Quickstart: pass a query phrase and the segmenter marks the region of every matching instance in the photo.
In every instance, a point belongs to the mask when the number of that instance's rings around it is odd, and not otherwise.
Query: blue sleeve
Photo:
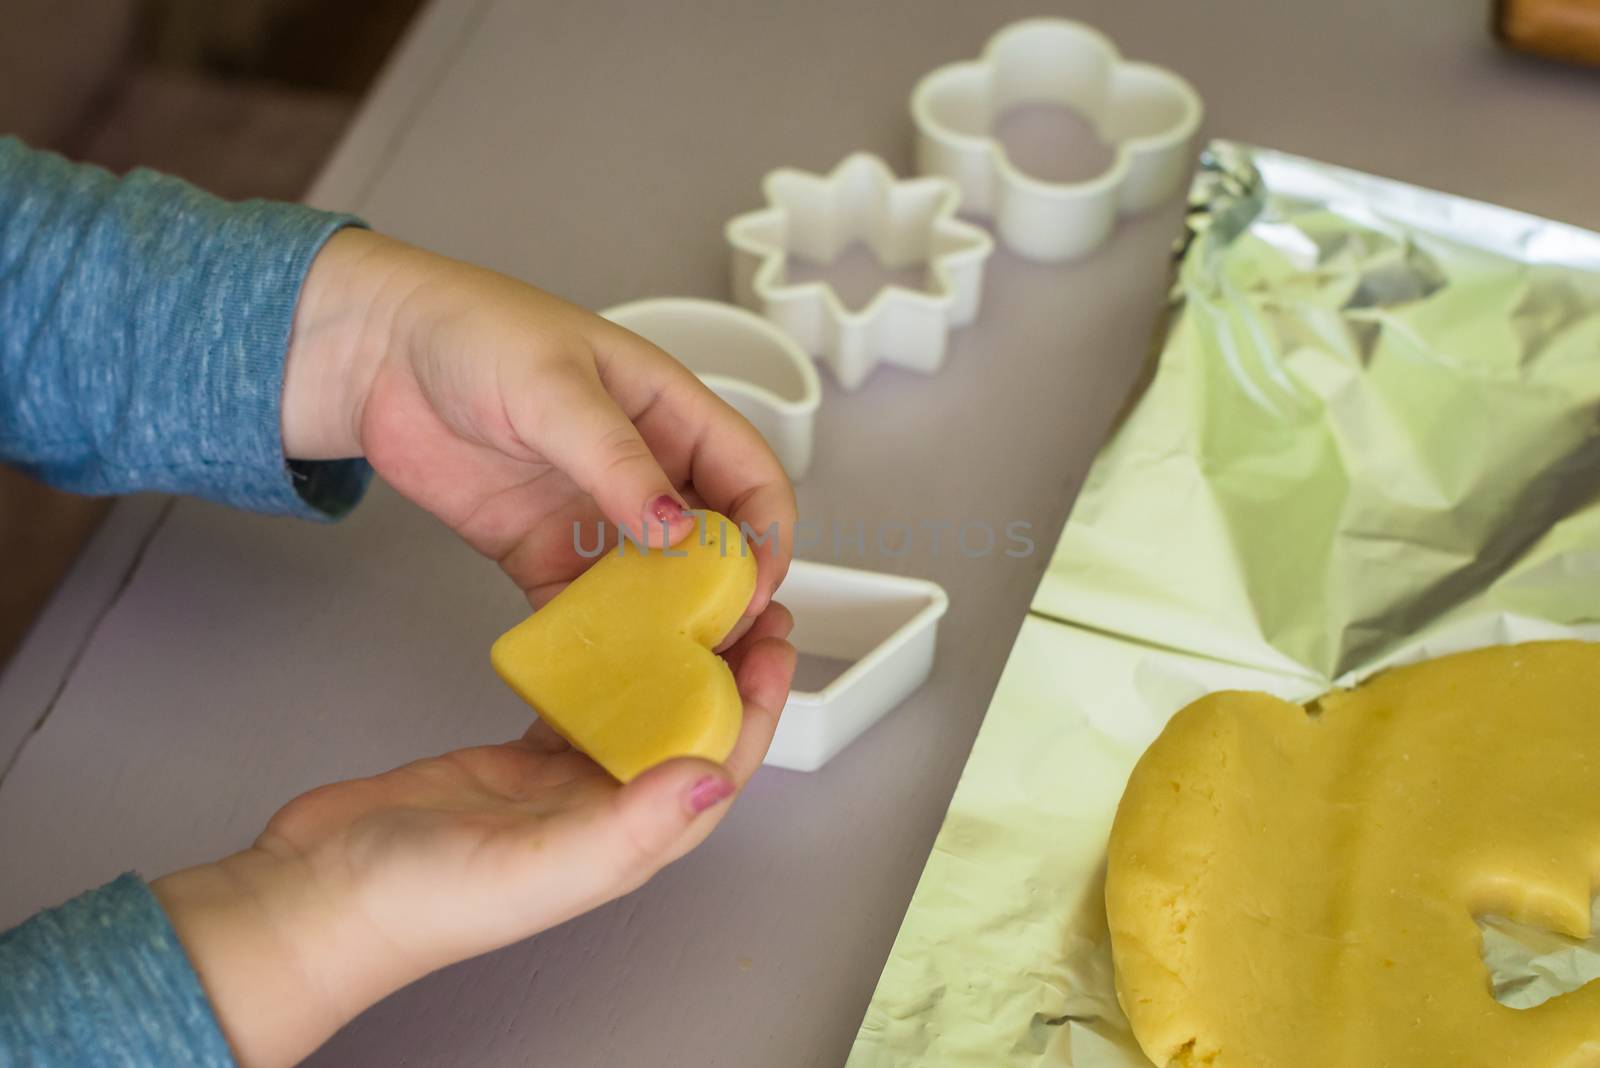
[[[0,936],[0,1065],[45,1068],[86,1065],[151,1066],[234,1066],[234,1059],[180,942],[148,887],[131,873],[33,918]]]
[[[155,490],[193,495],[262,512],[320,518],[340,516],[358,501],[372,474],[364,460],[288,463],[283,455],[280,414],[284,364],[298,292],[315,254],[333,231],[360,220],[282,202],[225,202],[174,178],[138,169],[123,178],[0,138],[0,458],[58,487],[84,494]]]

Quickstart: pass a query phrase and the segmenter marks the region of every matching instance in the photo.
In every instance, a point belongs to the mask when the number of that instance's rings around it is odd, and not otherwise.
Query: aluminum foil
[[[849,1066],[1138,1068],[1145,1065],[1115,999],[1102,896],[1106,837],[1129,770],[1173,712],[1219,688],[1255,689],[1302,701],[1391,665],[1489,644],[1557,637],[1600,637],[1600,234],[1267,150],[1217,141],[1203,154],[1158,353],[1143,391],[1096,461],[1032,604],[851,1053]],[[1487,971],[1507,1004],[1532,1004],[1600,975],[1597,945],[1544,940],[1488,917],[1484,922]]]

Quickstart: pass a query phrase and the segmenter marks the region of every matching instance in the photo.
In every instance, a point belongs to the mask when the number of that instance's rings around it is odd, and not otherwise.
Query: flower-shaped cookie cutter
[[[947,176],[960,185],[963,213],[993,218],[1005,246],[1027,257],[1045,261],[1066,260],[1094,249],[1108,237],[1118,216],[1139,213],[1171,197],[1182,184],[1191,163],[1189,146],[1203,116],[1200,98],[1184,79],[1161,67],[1124,60],[1112,42],[1091,27],[1066,19],[1040,18],[1013,23],[991,38],[979,60],[940,67],[922,78],[911,96],[911,111],[918,131],[917,164],[920,173]],[[1033,177],[1016,168],[992,133],[996,122],[1008,110],[1030,103],[1065,107],[1089,121],[1100,138],[1116,147],[1113,163],[1102,174],[1081,182],[1057,183]]]
[[[815,417],[822,395],[814,363],[792,338],[767,320],[747,310],[717,301],[687,298],[655,298],[632,302],[603,311],[601,315],[658,345],[696,373],[705,384],[747,418],[766,439],[792,479],[804,476],[812,457]]]
[[[763,183],[768,207],[730,220],[725,233],[733,252],[732,274],[736,301],[760,312],[794,337],[804,349],[827,363],[844,389],[855,390],[880,361],[930,373],[942,366],[950,329],[970,322],[979,310],[983,268],[994,245],[985,230],[954,218],[960,197],[954,182],[933,176],[900,181],[880,158],[858,152],[847,157],[827,176],[785,168],[768,173]],[[848,308],[826,281],[789,282],[786,269],[791,256],[822,263],[831,262],[855,242],[864,242],[885,268],[902,269],[926,263],[925,291],[888,284],[858,311]]]

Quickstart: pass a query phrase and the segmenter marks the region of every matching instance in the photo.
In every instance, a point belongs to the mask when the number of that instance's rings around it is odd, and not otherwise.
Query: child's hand
[[[302,1058],[367,1005],[432,970],[538,932],[631,890],[702,840],[767,751],[795,667],[788,612],[770,601],[787,568],[795,509],[792,490],[773,454],[753,428],[678,363],[632,333],[519,282],[356,229],[337,233],[317,256],[298,303],[286,370],[282,413],[285,453],[296,460],[364,455],[394,488],[439,517],[502,567],[539,605],[589,564],[573,542],[580,521],[590,550],[597,521],[644,532],[653,545],[689,534],[693,523],[678,506],[710,507],[763,534],[776,525],[779,537],[755,545],[759,585],[727,656],[746,702],[742,734],[725,767],[688,759],[669,762],[622,786],[540,724],[517,742],[465,750],[306,793],[279,812],[251,850],[153,883],[199,974],[230,1042],[244,1064],[288,1064]]]
[[[217,863],[176,873],[153,884],[204,984],[222,1027],[242,1065],[287,1065],[301,1059],[357,1013],[392,991],[443,965],[525,938],[630,891],[706,837],[727,809],[723,802],[751,776],[766,752],[795,667],[787,611],[774,604],[727,654],[745,699],[744,729],[725,768],[689,758],[662,764],[623,787],[540,724],[519,741],[458,751],[372,777],[320,787],[280,809],[254,847]]]
[[[592,562],[575,551],[574,522],[582,522],[585,548],[593,549],[597,520],[637,532],[647,520],[651,544],[660,544],[664,518],[674,541],[692,529],[693,517],[678,518],[677,503],[709,507],[763,534],[776,524],[779,537],[754,546],[759,566],[758,586],[743,627],[764,609],[787,569],[795,510],[793,491],[772,451],[751,426],[680,364],[633,333],[511,278],[418,250],[367,231],[347,230],[334,235],[315,261],[297,309],[284,391],[283,426],[286,453],[297,460],[364,455],[394,488],[442,519],[479,551],[497,560],[537,606]]]

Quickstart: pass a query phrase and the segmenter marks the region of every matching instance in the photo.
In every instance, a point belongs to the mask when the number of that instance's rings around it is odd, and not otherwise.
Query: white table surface
[[[1600,75],[1498,54],[1485,33],[1486,5],[1458,0],[980,3],[945,0],[809,3],[435,0],[402,47],[312,196],[315,204],[356,210],[391,233],[513,273],[595,308],[650,294],[727,295],[723,221],[759,204],[759,177],[777,164],[826,169],[854,148],[877,151],[903,170],[912,146],[905,101],[917,76],[938,64],[972,56],[1005,21],[1051,8],[1102,27],[1132,55],[1185,73],[1208,103],[1207,130],[1600,228]],[[1107,249],[1074,265],[1041,268],[1000,253],[991,267],[981,321],[957,336],[946,371],[932,379],[886,370],[853,396],[826,385],[815,468],[799,488],[803,515],[813,521],[1030,521],[1042,550],[1031,559],[973,561],[920,546],[905,558],[838,561],[934,578],[952,595],[935,673],[925,689],[815,776],[764,770],[711,842],[638,893],[545,935],[430,977],[367,1012],[311,1060],[317,1065],[839,1065],[844,1059],[1029,598],[1076,488],[1147,354],[1180,211],[1176,206],[1122,226]],[[493,568],[381,486],[349,521],[331,528],[234,514],[208,504],[137,499],[119,506],[0,682],[0,892],[0,927],[131,867],[152,875],[242,847],[281,801],[310,786],[521,731],[527,713],[487,669],[489,641],[522,613],[519,597]]]

